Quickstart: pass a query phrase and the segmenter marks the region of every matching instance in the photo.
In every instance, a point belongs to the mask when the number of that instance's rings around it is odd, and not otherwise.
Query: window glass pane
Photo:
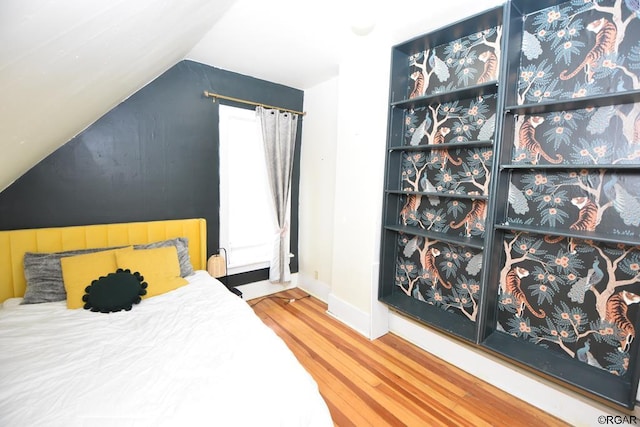
[[[227,248],[231,273],[267,267],[271,256],[274,236],[276,228],[266,170],[260,127],[255,111],[220,105],[220,192],[221,196],[220,217],[220,245]]]

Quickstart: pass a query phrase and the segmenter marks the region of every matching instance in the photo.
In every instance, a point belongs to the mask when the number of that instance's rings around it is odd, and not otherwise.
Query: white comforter
[[[169,293],[144,300],[130,311],[108,314],[96,313],[85,310],[67,310],[64,302],[11,306],[0,309],[0,426],[270,426],[332,425],[329,413],[314,381],[298,362],[281,339],[260,321],[248,305],[201,270],[189,278],[190,284]]]

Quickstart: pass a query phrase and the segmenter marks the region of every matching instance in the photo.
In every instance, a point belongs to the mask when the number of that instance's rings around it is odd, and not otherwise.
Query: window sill
[[[270,267],[270,261],[261,261],[259,262],[248,263],[242,264],[230,264],[228,267],[227,274],[230,275],[238,274],[247,272],[254,271]],[[289,258],[295,257],[294,253],[290,253]]]

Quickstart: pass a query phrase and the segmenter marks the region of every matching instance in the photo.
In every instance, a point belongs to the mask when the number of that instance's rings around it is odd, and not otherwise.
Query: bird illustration
[[[423,175],[423,176],[420,181],[420,185],[423,191],[431,193],[436,193],[437,189],[431,183],[428,179],[426,175]],[[430,203],[432,206],[436,206],[440,204],[440,200],[439,197],[435,196],[429,196],[428,199]]]
[[[406,257],[410,257],[414,254],[418,247],[418,237],[416,236],[411,239],[405,246],[405,247],[403,251],[403,255]]]
[[[434,71],[440,82],[444,82],[449,79],[450,75],[448,67],[446,63],[441,59],[435,55],[435,48],[431,53],[428,62],[430,67]]]
[[[534,34],[524,31],[522,38],[522,51],[529,61],[530,60],[537,59],[542,53],[542,49],[541,44]]]
[[[420,301],[426,301],[422,295],[419,290],[419,285],[417,282],[412,292],[413,299],[414,298]]]
[[[600,364],[590,351],[590,343],[588,339],[583,346],[576,351],[576,356],[579,361],[586,363],[590,365],[598,368],[603,369]]]
[[[620,215],[625,225],[632,225],[636,227],[640,225],[640,201],[623,188],[619,183],[614,183],[615,197],[613,204],[614,208]]]
[[[636,14],[636,17],[638,17],[638,13],[640,10],[640,0],[624,0],[625,4],[628,9],[632,12]]]
[[[481,141],[485,141],[492,140],[494,135],[495,129],[496,118],[496,114],[493,114],[490,118],[485,121],[480,130],[477,138]]]
[[[471,275],[475,276],[480,272],[482,265],[483,258],[483,254],[482,253],[478,253],[471,258],[467,264],[466,269],[467,273],[471,274]]]
[[[615,115],[616,111],[616,107],[612,106],[606,106],[598,109],[596,111],[592,116],[586,128],[589,133],[593,135],[605,133],[609,127],[611,120]]]
[[[616,197],[616,191],[614,187],[615,185],[618,181],[618,177],[616,174],[612,174],[610,179],[605,182],[602,188],[603,194],[610,200],[614,200]]]
[[[595,286],[603,279],[604,275],[603,270],[599,267],[600,259],[595,259],[591,267],[588,271],[586,277],[581,278],[574,283],[568,293],[569,298],[574,302],[583,303],[585,294],[591,287]]]
[[[508,202],[512,207],[515,213],[521,215],[526,214],[529,210],[528,202],[523,192],[513,184],[510,181],[509,183]]]
[[[427,131],[431,125],[432,121],[429,116],[426,116],[424,121],[416,128],[408,145],[415,146],[419,145],[421,141],[424,137]]]

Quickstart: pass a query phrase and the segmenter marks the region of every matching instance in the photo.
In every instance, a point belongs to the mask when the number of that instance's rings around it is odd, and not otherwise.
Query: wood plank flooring
[[[372,342],[325,313],[328,306],[315,298],[308,296],[298,288],[265,298],[248,301],[259,317],[283,339],[309,373],[314,377],[329,408],[336,426],[510,426],[567,426],[563,422],[435,357],[393,334],[388,334]],[[288,304],[290,298],[297,300]]]

